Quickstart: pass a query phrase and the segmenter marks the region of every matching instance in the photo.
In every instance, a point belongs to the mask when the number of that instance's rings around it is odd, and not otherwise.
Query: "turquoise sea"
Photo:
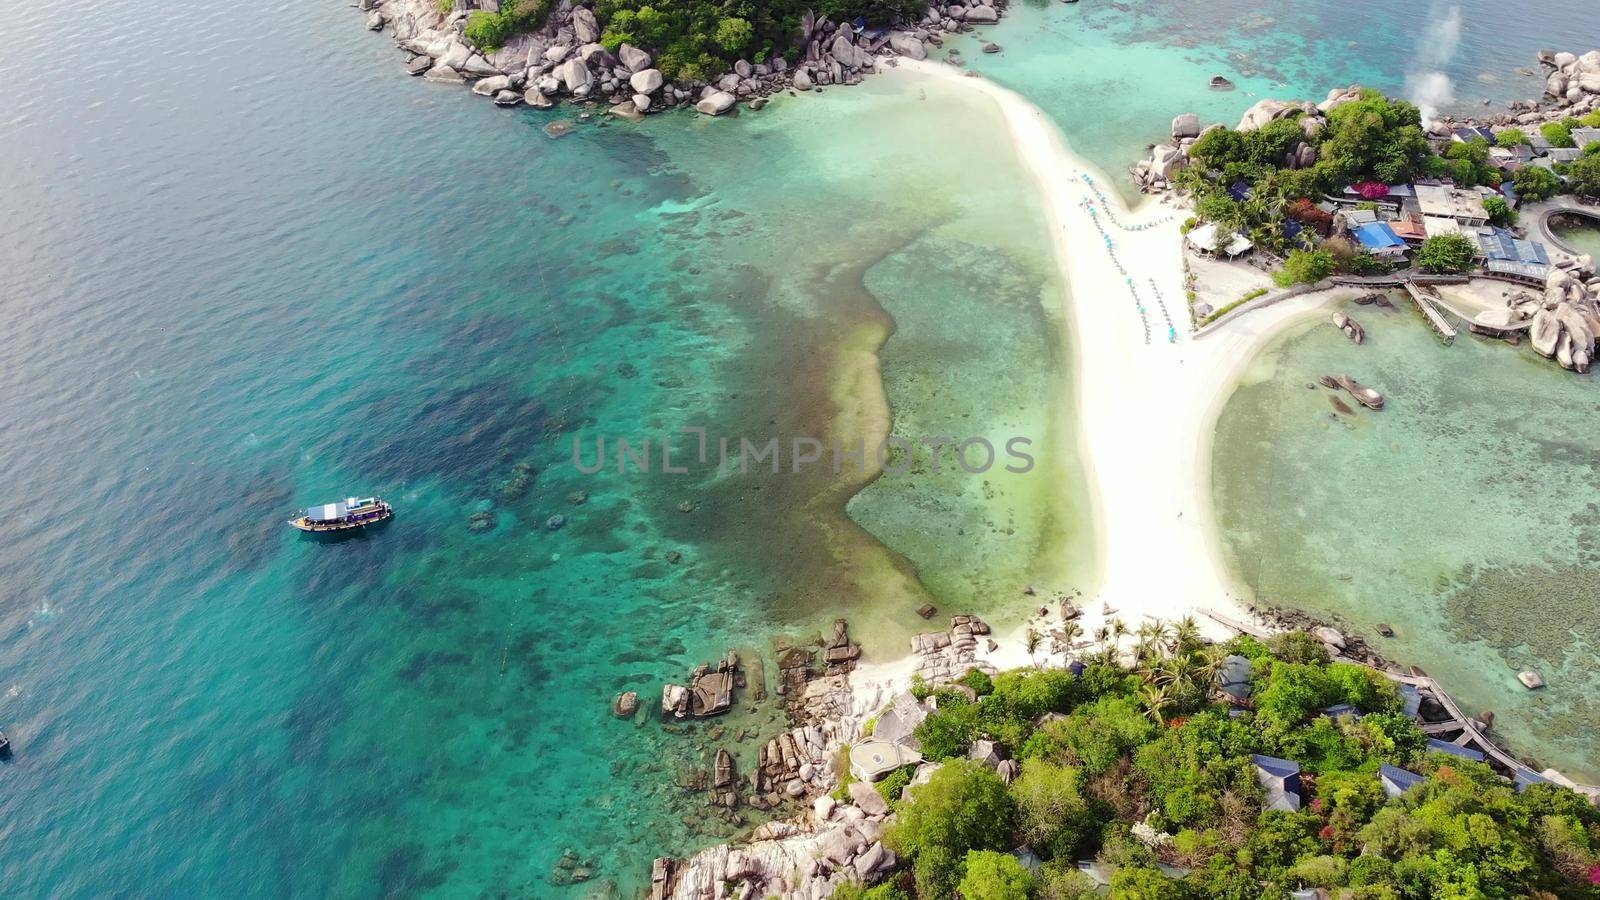
[[[635,687],[650,707],[662,682],[735,645],[753,659],[848,614],[871,651],[894,653],[922,601],[1014,617],[1026,583],[1070,588],[1093,561],[1073,446],[1059,293],[1037,211],[990,108],[938,88],[905,91],[890,77],[725,121],[663,116],[639,125],[585,123],[556,140],[542,126],[576,112],[509,111],[402,75],[394,49],[343,5],[296,0],[256,6],[205,0],[178,9],[120,0],[93,7],[48,0],[15,21],[0,67],[0,208],[11,225],[0,262],[0,723],[17,751],[0,769],[0,878],[12,896],[602,896],[636,887],[656,853],[683,853],[737,832],[674,782],[716,747],[711,727],[678,734],[608,715],[613,693]],[[1367,52],[1318,35],[1385,36],[1374,77],[1402,80],[1413,21],[1376,2],[1301,27],[1307,3],[1279,2],[1276,27],[1190,33],[1177,3],[1025,7],[995,33],[1008,53],[977,62],[1042,103],[1102,169],[1119,170],[1184,106],[1236,117],[1251,92],[1201,93],[1189,77],[1220,68],[1248,85],[1325,90],[1319,74]],[[656,437],[688,425],[726,436],[1029,435],[1044,449],[1035,474],[970,480],[921,462],[902,476],[585,474],[570,466],[573,439]],[[282,522],[294,507],[371,490],[398,504],[397,520],[366,538],[331,544],[299,540]],[[1493,66],[1523,65],[1540,42],[1580,45],[1571,26],[1485,33],[1471,16],[1463,51],[1492,50]],[[594,864],[591,882],[558,889],[547,878],[566,847]],[[747,703],[722,727],[758,735],[775,720],[770,704]],[[1145,65],[1119,82],[1103,63],[1118,45]]]

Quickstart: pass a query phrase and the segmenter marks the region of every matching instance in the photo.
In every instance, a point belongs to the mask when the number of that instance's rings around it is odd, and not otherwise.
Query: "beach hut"
[[[1439,752],[1465,759],[1481,762],[1485,760],[1485,755],[1479,751],[1451,743],[1446,742],[1436,738],[1428,738],[1426,749],[1431,752]]]
[[[1263,809],[1297,812],[1302,804],[1301,791],[1300,766],[1293,761],[1259,754],[1252,756],[1258,780],[1265,793]]]
[[[922,762],[923,758],[919,752],[903,745],[874,738],[870,738],[852,745],[849,753],[851,773],[860,781],[874,782],[897,769]]]
[[[1424,781],[1423,777],[1411,772],[1388,764],[1380,765],[1378,776],[1386,796],[1391,799],[1397,798]]]
[[[1208,223],[1192,229],[1186,236],[1186,242],[1201,254],[1234,257],[1251,249],[1253,245],[1250,240],[1236,233],[1229,233],[1224,240],[1215,224]]]
[[[1226,657],[1216,676],[1220,690],[1229,697],[1237,701],[1247,700],[1251,692],[1251,683],[1252,665],[1246,657],[1237,654]]]
[[[1492,145],[1496,142],[1496,137],[1488,127],[1457,127],[1452,133],[1452,142],[1467,143],[1473,140],[1483,140]]]
[[[1328,718],[1336,720],[1343,716],[1349,716],[1359,719],[1361,714],[1359,709],[1353,705],[1349,704],[1338,704],[1324,709],[1321,714]]]
[[[1475,233],[1480,255],[1490,261],[1499,260],[1517,263],[1535,264],[1549,266],[1550,260],[1546,247],[1542,243],[1518,238],[1516,234],[1504,228],[1482,229]]]
[[[1459,189],[1453,185],[1438,183],[1417,183],[1414,187],[1418,209],[1425,218],[1441,218],[1452,219],[1461,225],[1478,226],[1488,224],[1488,214],[1483,205],[1483,195],[1477,192]]]

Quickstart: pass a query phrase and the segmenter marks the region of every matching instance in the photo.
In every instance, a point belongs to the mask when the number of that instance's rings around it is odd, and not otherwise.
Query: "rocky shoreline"
[[[445,12],[435,0],[357,0],[370,31],[389,30],[404,55],[406,72],[435,82],[470,85],[472,92],[504,107],[529,106],[546,110],[563,101],[593,107],[606,104],[611,114],[625,119],[689,106],[706,115],[723,115],[742,103],[759,110],[775,93],[856,84],[894,57],[922,60],[947,37],[1000,21],[1008,0],[987,0],[971,5],[931,5],[918,23],[893,30],[865,30],[806,13],[797,45],[803,49],[801,59],[791,65],[781,54],[762,60],[739,59],[730,71],[711,80],[668,80],[648,51],[623,43],[613,53],[600,43],[601,28],[591,8],[560,0],[538,30],[514,36],[500,49],[484,54],[463,36],[468,16],[475,10],[499,11],[499,0],[455,0]],[[951,62],[960,65],[959,53],[951,50]],[[992,43],[984,51],[999,51]]]
[[[657,857],[652,864],[651,900],[710,900],[727,897],[780,897],[786,900],[823,900],[845,881],[875,882],[894,869],[898,859],[879,839],[890,815],[887,801],[870,782],[851,776],[850,747],[889,733],[879,714],[889,705],[919,705],[893,677],[878,682],[854,669],[858,648],[850,642],[841,619],[831,640],[823,642],[821,667],[811,666],[811,650],[792,648],[779,657],[780,685],[791,726],[763,744],[755,770],[743,777],[733,770],[732,758],[720,753],[708,778],[715,803],[732,808],[744,803],[763,809],[776,809],[780,803],[799,805],[801,812],[757,825],[745,841],[711,847],[685,859]],[[973,668],[992,673],[998,669],[982,656],[998,647],[988,636],[990,628],[977,616],[953,616],[949,630],[919,634],[912,641],[915,674],[929,684],[946,684]],[[663,703],[664,718],[676,716],[678,704]]]

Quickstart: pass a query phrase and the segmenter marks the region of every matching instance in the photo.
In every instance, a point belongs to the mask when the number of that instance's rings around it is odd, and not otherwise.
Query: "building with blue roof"
[[[1429,738],[1426,749],[1430,752],[1439,752],[1466,759],[1482,762],[1486,757],[1482,752],[1443,741],[1436,738]]]
[[[1387,222],[1371,222],[1357,227],[1353,233],[1364,249],[1376,256],[1387,257],[1400,257],[1405,253],[1407,246]]]
[[[1488,127],[1460,127],[1455,129],[1452,134],[1452,139],[1457,142],[1466,143],[1476,139],[1481,139],[1492,145],[1496,143],[1496,136]]]
[[[1516,789],[1519,793],[1525,790],[1532,784],[1551,783],[1550,780],[1540,775],[1527,770],[1520,769],[1515,772],[1515,778],[1514,778]]]
[[[1502,260],[1508,262],[1537,265],[1550,265],[1550,260],[1546,247],[1541,243],[1519,238],[1513,232],[1503,228],[1480,229],[1476,235],[1480,253],[1486,260]]]
[[[1422,783],[1425,779],[1421,776],[1406,770],[1388,764],[1380,765],[1378,774],[1383,790],[1388,798],[1393,799],[1402,795],[1411,789]]]
[[[1300,767],[1294,761],[1258,754],[1251,756],[1257,773],[1258,782],[1265,792],[1263,809],[1297,812],[1302,805]]]

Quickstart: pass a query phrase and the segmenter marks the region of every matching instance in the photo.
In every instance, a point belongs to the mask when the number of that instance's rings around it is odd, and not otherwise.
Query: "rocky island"
[[[777,51],[762,59],[736,55],[754,46],[757,32],[748,20],[729,16],[718,21],[716,50],[731,60],[701,50],[691,54],[637,46],[628,40],[632,15],[602,22],[592,8],[561,0],[542,16],[528,0],[360,0],[370,30],[389,29],[405,56],[406,71],[433,81],[471,85],[472,93],[491,98],[497,105],[548,108],[562,101],[606,104],[613,115],[628,117],[689,106],[706,115],[722,115],[741,102],[759,110],[775,92],[819,90],[826,86],[855,84],[889,58],[923,59],[948,35],[1000,20],[1007,0],[994,0],[968,5],[911,4],[862,6],[881,27],[868,27],[866,18],[847,15],[838,20],[797,7],[775,23]]]
[[[1600,194],[1600,54],[1599,50],[1580,55],[1546,50],[1538,58],[1548,72],[1545,99],[1511,100],[1506,113],[1476,118],[1437,117],[1425,122],[1412,104],[1355,85],[1332,90],[1318,103],[1263,98],[1248,109],[1234,127],[1203,123],[1197,114],[1180,114],[1172,120],[1169,141],[1155,145],[1129,172],[1141,191],[1179,197],[1194,211],[1186,226],[1192,320],[1202,327],[1242,307],[1254,310],[1308,291],[1355,287],[1403,287],[1447,341],[1455,336],[1454,318],[1476,334],[1518,340],[1525,333],[1535,351],[1580,374],[1590,370],[1600,332],[1600,283],[1592,254],[1574,251],[1549,231],[1554,216],[1600,216],[1593,199]],[[1209,277],[1230,284],[1250,279],[1250,268],[1271,274],[1279,291],[1264,287],[1232,303],[1202,301]],[[1454,284],[1475,295],[1460,305],[1442,294]]]

